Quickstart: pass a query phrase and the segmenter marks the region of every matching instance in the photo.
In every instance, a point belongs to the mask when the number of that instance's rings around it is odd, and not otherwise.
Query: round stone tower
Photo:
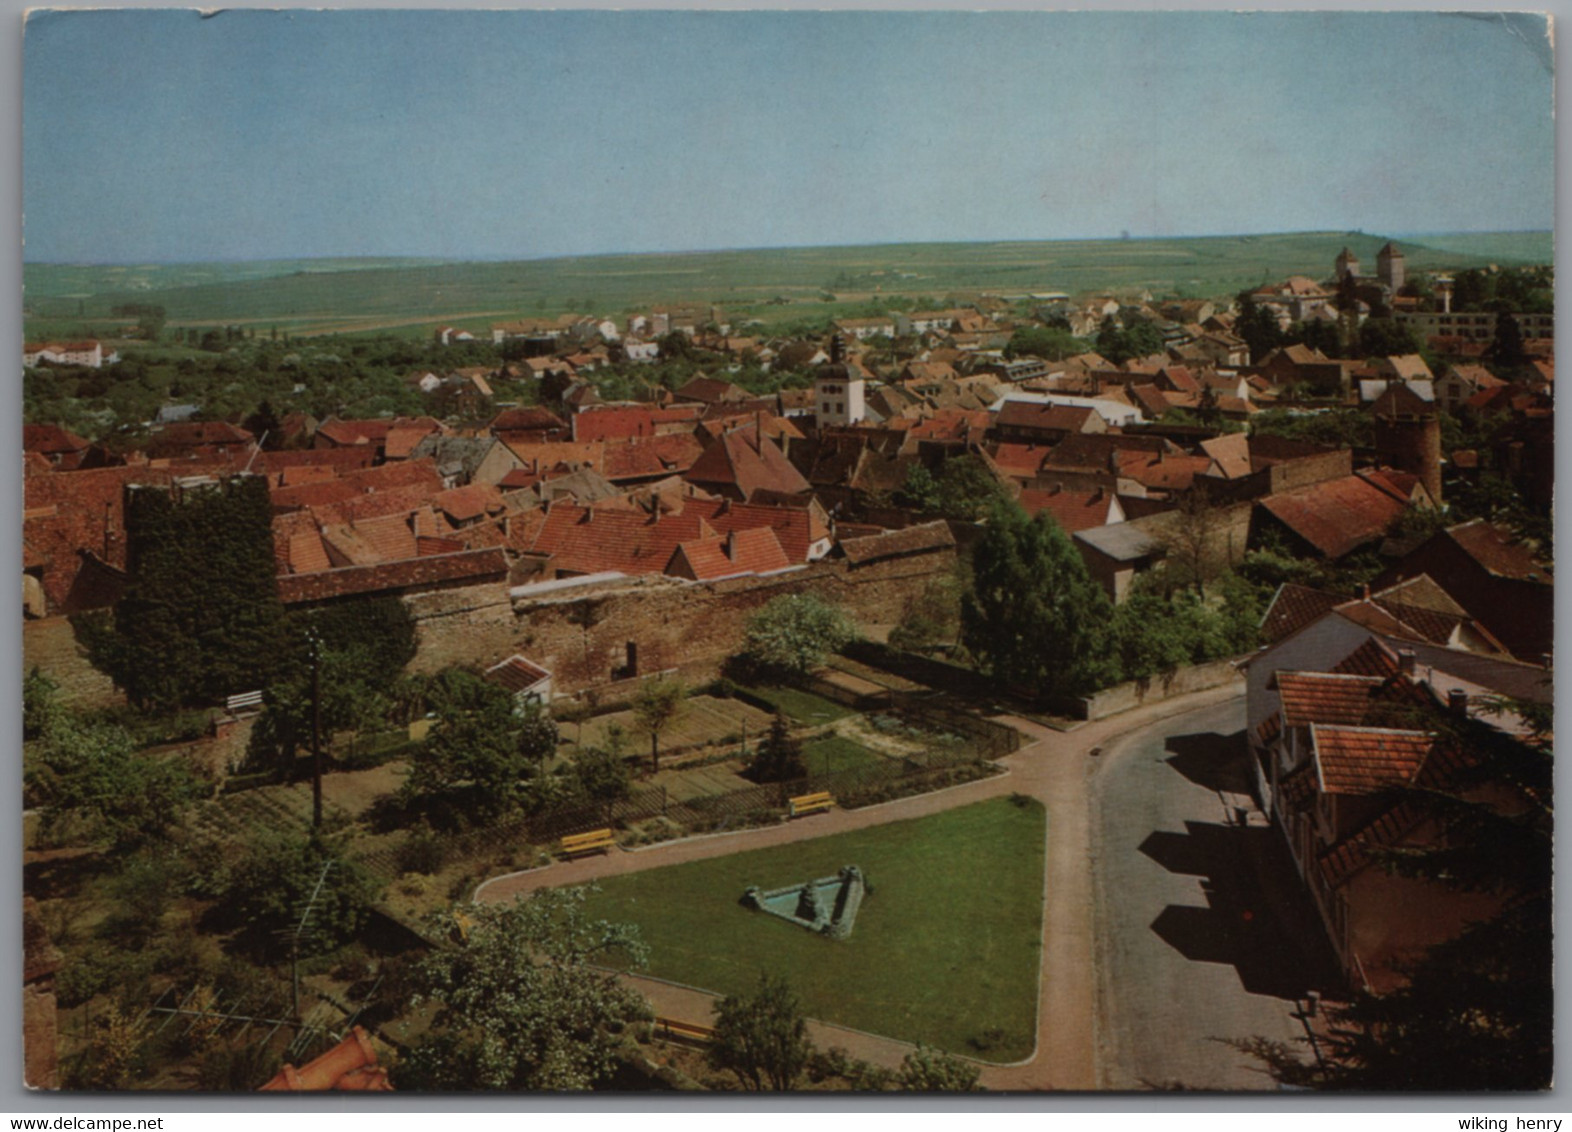
[[[1422,399],[1403,382],[1393,381],[1372,406],[1377,457],[1382,463],[1417,476],[1438,506],[1442,501],[1441,466],[1441,427],[1435,405]]]

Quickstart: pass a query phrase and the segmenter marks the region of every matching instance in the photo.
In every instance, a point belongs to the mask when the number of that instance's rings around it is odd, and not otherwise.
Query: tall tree
[[[782,782],[804,777],[807,773],[801,744],[791,732],[790,724],[782,712],[776,712],[769,731],[760,745],[749,770],[750,776],[757,782]]]
[[[973,553],[973,586],[962,602],[963,642],[993,677],[1045,697],[1077,695],[1101,686],[1118,674],[1107,648],[1107,627],[1113,609],[1102,589],[1092,581],[1068,536],[1046,513],[1030,520],[1018,506],[997,507]]]
[[[430,1001],[436,1008],[431,1029],[400,1061],[395,1082],[401,1090],[466,1091],[476,1090],[539,1091],[587,1090],[608,1080],[615,1066],[620,1032],[631,1023],[649,1016],[649,1006],[606,968],[614,962],[643,966],[647,954],[635,927],[590,919],[584,912],[585,888],[541,890],[525,901],[466,907],[462,924],[453,912],[438,917],[443,935],[464,938],[464,945],[435,950],[421,962],[416,972],[417,1004]]]
[[[632,700],[634,714],[639,726],[651,737],[651,770],[659,771],[659,738],[661,733],[679,719],[686,707],[687,688],[680,680],[651,679],[643,682]]]

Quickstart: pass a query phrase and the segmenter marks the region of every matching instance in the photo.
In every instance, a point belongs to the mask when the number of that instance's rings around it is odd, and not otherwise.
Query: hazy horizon
[[[371,255],[265,255],[241,258],[103,260],[23,260],[24,266],[94,267],[121,267],[302,262],[415,261],[435,264],[532,262],[617,257],[708,255],[781,251],[826,250],[909,246],[1109,243],[1261,238],[1279,236],[1358,235],[1370,238],[1388,238],[1422,245],[1424,237],[1553,234],[1554,228],[1547,228],[1458,229],[1409,232],[1348,229],[1268,230],[1245,232],[1185,233],[1161,236],[1071,236],[1042,239],[944,240],[895,240],[863,243],[789,244],[748,247],[677,248],[630,251],[565,252],[561,254],[529,257],[506,255],[437,256],[395,252]]]

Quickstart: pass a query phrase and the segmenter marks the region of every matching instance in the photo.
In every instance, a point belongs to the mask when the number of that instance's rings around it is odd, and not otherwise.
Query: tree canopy
[[[856,631],[851,619],[839,608],[810,593],[781,595],[771,600],[749,620],[745,633],[744,655],[758,665],[790,675],[804,675],[820,665],[829,654],[855,639]]]
[[[714,1035],[708,1057],[714,1068],[732,1070],[749,1090],[785,1092],[791,1090],[808,1065],[813,1049],[799,1001],[783,977],[761,974],[756,989],[750,994],[725,996],[715,1007]]]
[[[1101,686],[1118,674],[1107,648],[1107,628],[1113,610],[1103,590],[1091,580],[1068,535],[1045,513],[1032,520],[1018,506],[997,507],[973,553],[973,584],[962,605],[963,641],[988,673],[1003,682],[1045,697],[1078,695]]]
[[[431,1029],[399,1062],[395,1083],[400,1089],[544,1091],[586,1090],[606,1081],[613,1071],[624,1026],[650,1016],[647,1004],[606,968],[611,962],[642,966],[647,955],[634,926],[590,920],[584,913],[585,888],[539,890],[527,900],[466,907],[462,924],[453,912],[439,915],[437,927],[444,935],[464,938],[463,946],[435,950],[422,960],[416,972],[417,1005],[427,1001],[435,1006]]]

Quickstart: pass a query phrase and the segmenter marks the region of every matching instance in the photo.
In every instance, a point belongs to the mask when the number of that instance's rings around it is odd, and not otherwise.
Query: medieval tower
[[[1375,429],[1375,448],[1379,460],[1383,463],[1414,475],[1422,482],[1437,506],[1442,503],[1441,464],[1441,427],[1435,405],[1421,398],[1405,382],[1393,381],[1372,405]]]
[[[1403,287],[1405,280],[1405,259],[1402,253],[1393,242],[1389,242],[1379,250],[1377,258],[1378,279],[1394,293],[1398,292]]]

